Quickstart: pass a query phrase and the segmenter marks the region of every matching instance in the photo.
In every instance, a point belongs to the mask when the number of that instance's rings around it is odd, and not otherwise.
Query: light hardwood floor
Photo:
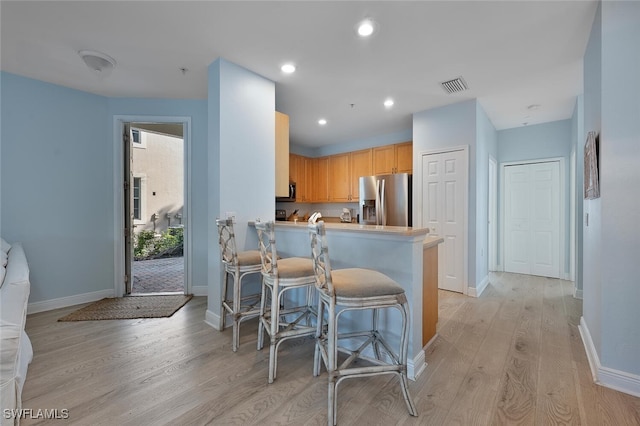
[[[307,338],[284,342],[280,349],[278,375],[273,385],[267,385],[268,349],[256,351],[256,320],[242,324],[239,352],[231,352],[231,329],[219,332],[203,323],[207,298],[197,296],[171,318],[84,322],[56,322],[58,318],[78,308],[66,308],[27,316],[27,330],[36,352],[23,390],[23,409],[69,409],[69,419],[52,421],[25,419],[22,424],[133,425],[241,425],[255,424],[326,425],[327,374],[312,377],[313,340]],[[438,337],[426,351],[427,370],[410,386],[420,417],[409,417],[395,376],[346,380],[339,388],[338,423],[342,425],[472,425],[518,424],[533,425],[577,424],[596,425],[640,425],[640,399],[593,384],[577,325],[581,314],[581,302],[571,297],[572,283],[559,280],[503,273],[491,274],[491,283],[479,299],[440,291]]]

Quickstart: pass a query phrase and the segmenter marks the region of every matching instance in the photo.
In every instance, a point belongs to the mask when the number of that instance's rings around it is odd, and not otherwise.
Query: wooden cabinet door
[[[368,176],[373,175],[372,166],[372,149],[367,149],[365,150],[350,152],[350,201],[359,201],[359,178],[363,176]]]
[[[411,141],[404,143],[373,148],[373,175],[400,173],[412,173],[413,169],[413,145]]]
[[[306,164],[305,157],[298,155],[294,154],[290,154],[290,181],[296,183],[296,202],[303,202],[307,201],[306,182]]]
[[[316,165],[313,185],[314,185],[315,196],[316,196],[314,201],[319,202],[325,202],[329,201],[328,186],[328,173],[329,157],[322,157],[317,159]]]
[[[289,181],[292,182],[297,182],[298,176],[298,155],[289,153]]]
[[[308,158],[301,156],[296,156],[296,167],[297,171],[296,176],[296,202],[308,202],[307,181],[307,168]]]
[[[350,153],[346,153],[342,154],[339,154],[328,157],[328,199],[332,202],[342,202],[350,200]]]
[[[310,196],[310,202],[328,202],[328,157],[323,157],[321,158],[314,158],[310,159],[309,179],[307,181],[307,191]]]
[[[396,157],[396,168],[395,173],[413,173],[413,146],[412,142],[408,142],[404,143],[395,145]]]
[[[316,202],[316,187],[315,183],[317,178],[318,170],[318,163],[316,158],[308,158],[306,164],[307,175],[306,178],[306,190],[309,202]]]
[[[373,148],[373,175],[391,174],[394,172],[395,166],[395,149],[393,144],[385,146]]]
[[[285,114],[275,111],[275,169],[276,173],[275,180],[275,196],[285,197],[289,195],[289,116]]]

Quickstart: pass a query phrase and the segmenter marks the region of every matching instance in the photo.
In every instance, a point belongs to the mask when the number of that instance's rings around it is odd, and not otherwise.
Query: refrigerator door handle
[[[379,225],[380,219],[380,214],[379,216],[380,208],[380,201],[381,203],[380,196],[380,180],[376,180],[376,192],[375,209],[376,221],[376,225]]]
[[[381,190],[381,196],[380,194],[381,202],[381,214],[380,225],[386,225],[386,208],[385,187],[385,181],[386,180],[382,179]]]

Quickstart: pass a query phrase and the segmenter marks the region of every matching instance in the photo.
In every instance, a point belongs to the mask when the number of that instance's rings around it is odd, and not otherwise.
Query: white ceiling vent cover
[[[468,87],[462,77],[457,78],[443,82],[441,84],[445,91],[450,94],[467,90]]]

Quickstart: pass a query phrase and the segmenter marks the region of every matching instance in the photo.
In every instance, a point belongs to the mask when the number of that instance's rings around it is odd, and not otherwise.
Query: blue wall
[[[32,282],[30,303],[45,301],[114,289],[114,142],[114,115],[187,116],[191,118],[192,148],[192,218],[194,229],[193,286],[207,286],[206,270],[207,260],[205,233],[196,231],[209,221],[206,209],[206,151],[206,100],[176,100],[108,98],[2,72],[2,227],[3,237],[10,241],[22,241],[29,258]]]
[[[40,301],[113,288],[113,239],[112,154],[109,123],[107,119],[108,103],[106,98],[2,72],[2,193],[2,233],[7,241],[22,241],[30,263],[32,284],[30,302]]]
[[[407,129],[404,131],[387,134],[379,135],[375,137],[350,141],[346,143],[324,146],[314,150],[312,157],[318,157],[331,155],[345,152],[361,150],[381,146],[411,141],[413,137],[412,129]],[[297,153],[297,151],[292,150],[292,152]]]
[[[571,120],[572,142],[573,146],[572,150],[575,154],[575,196],[574,200],[575,204],[575,276],[576,297],[582,298],[583,290],[583,235],[584,215],[583,211],[584,177],[584,145],[585,141],[584,130],[584,96],[580,94],[576,100],[573,114]]]
[[[218,81],[207,100],[107,98],[2,72],[2,230],[4,239],[23,242],[30,262],[32,282],[30,303],[46,301],[113,290],[115,281],[116,223],[114,216],[116,149],[120,139],[114,132],[116,120],[128,117],[160,119],[186,117],[190,120],[191,166],[191,191],[190,195],[192,284],[218,293],[220,280],[215,219],[229,211],[235,212],[239,224],[258,218],[273,219],[275,203],[271,189],[274,185],[275,97],[274,83],[254,73],[220,59],[212,69],[211,83]],[[237,226],[237,235],[240,247],[255,247],[256,241],[245,226]],[[209,305],[214,312],[220,309],[212,297]]]
[[[476,280],[476,287],[480,286],[482,282],[488,275],[489,270],[488,266],[489,240],[489,158],[491,157],[497,161],[498,157],[498,133],[486,114],[480,103],[476,103],[476,110],[477,143],[476,158],[476,245],[474,253],[475,260]]]
[[[209,199],[210,228],[208,232],[210,261],[208,272],[209,276],[209,291],[207,319],[213,326],[218,327],[221,297],[219,250],[217,244],[214,217],[223,217],[228,212],[234,212],[236,217],[235,235],[239,250],[254,249],[258,246],[255,231],[249,229],[247,222],[259,218],[263,220],[273,220],[275,208],[275,83],[259,75],[225,60],[219,58],[209,66],[208,74],[209,90],[208,96],[209,110],[208,118],[209,176],[210,193],[203,197]]]
[[[638,98],[640,87],[640,2],[618,2],[602,2],[602,75],[600,160],[601,218],[601,272],[602,344],[601,361],[603,366],[636,375],[635,392],[640,396],[640,311],[637,306],[640,299],[640,196],[640,171],[640,103]]]
[[[571,120],[562,120],[553,122],[535,125],[520,127],[498,131],[498,142],[499,162],[507,162],[556,157],[570,158],[571,149]]]
[[[601,304],[601,238],[600,221],[601,199],[583,201],[583,214],[589,217],[587,226],[585,221],[583,232],[583,316],[588,326],[596,351],[601,354],[602,343],[601,338],[602,333],[601,324],[602,319]],[[602,6],[600,5],[597,10],[584,58],[584,137],[590,131],[601,131],[601,84],[602,76],[601,72],[602,52]],[[582,141],[582,152],[584,152],[584,141]]]
[[[640,199],[637,195],[640,184],[640,145],[637,140],[640,133],[640,106],[637,95],[640,91],[640,56],[637,49],[640,44],[640,2],[602,2],[597,11],[584,58],[584,137],[591,130],[600,134],[599,168],[600,198],[584,201],[584,214],[589,216],[583,227],[583,317],[581,323],[583,335],[587,336],[586,347],[594,361],[593,369],[596,380],[607,386],[640,395],[640,311],[638,307],[640,288],[637,281],[640,274],[640,221]],[[588,343],[590,339],[593,343],[592,348]]]

